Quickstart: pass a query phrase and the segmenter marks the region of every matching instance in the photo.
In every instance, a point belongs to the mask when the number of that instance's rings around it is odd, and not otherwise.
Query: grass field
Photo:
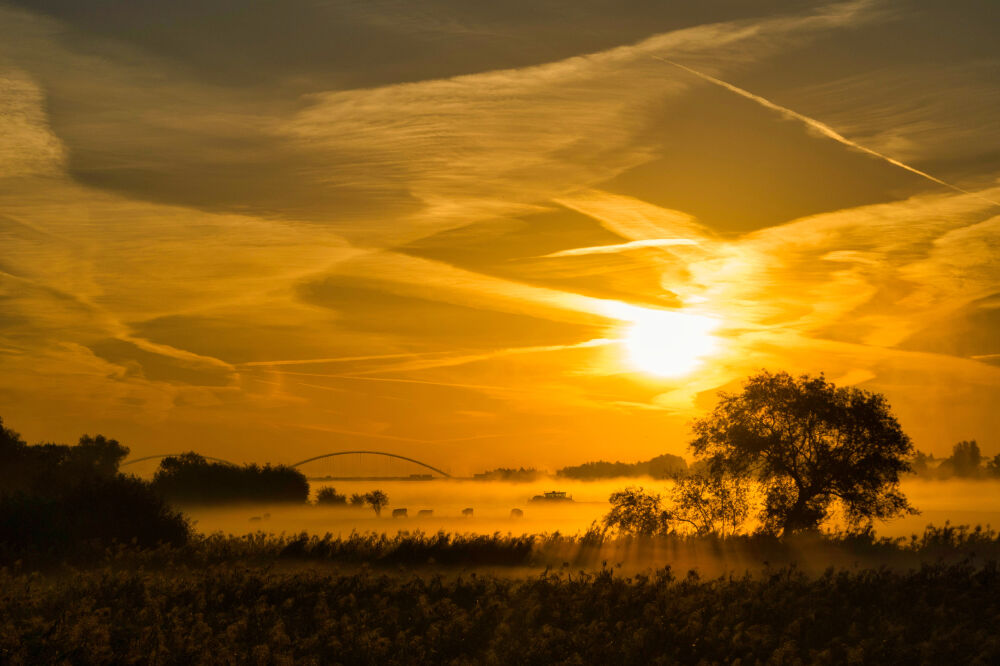
[[[0,570],[0,604],[6,618],[0,631],[0,662],[16,664],[61,663],[315,663],[319,664],[466,663],[892,663],[995,663],[1000,654],[1000,577],[997,566],[1000,539],[992,532],[943,528],[909,541],[828,536],[782,542],[754,537],[727,540],[684,538],[638,539],[422,535],[354,535],[345,539],[253,536],[197,538],[187,546],[140,551],[121,545],[76,562],[42,567],[23,560]],[[675,564],[693,560],[714,552],[715,563],[689,570]],[[675,565],[643,566],[644,562],[673,559]],[[617,552],[619,560],[596,561]]]

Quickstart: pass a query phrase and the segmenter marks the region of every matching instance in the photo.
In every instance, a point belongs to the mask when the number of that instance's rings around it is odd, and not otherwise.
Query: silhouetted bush
[[[298,470],[287,466],[259,466],[255,464],[240,466],[208,461],[198,454],[192,452],[163,459],[153,479],[153,487],[170,501],[182,504],[212,504],[242,502],[277,503],[289,502],[306,503],[309,495],[309,484],[304,474]]]
[[[0,558],[7,561],[30,555],[42,558],[66,556],[95,548],[100,549],[118,540],[147,548],[162,542],[178,546],[188,539],[189,525],[182,515],[171,510],[150,485],[136,478],[120,475],[117,470],[128,449],[117,442],[99,435],[82,437],[78,446],[51,444],[29,446],[15,433],[0,424],[0,533]]]
[[[347,506],[347,496],[343,494],[338,494],[334,487],[325,487],[318,492],[316,499],[316,504],[324,506]]]

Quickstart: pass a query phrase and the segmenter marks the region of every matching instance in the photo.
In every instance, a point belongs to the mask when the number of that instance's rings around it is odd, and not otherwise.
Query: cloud
[[[677,67],[713,84],[717,85],[779,113],[788,118],[801,122],[821,135],[851,148],[878,158],[939,185],[964,194],[973,194],[969,190],[943,180],[889,156],[847,138],[826,124],[775,103],[765,98],[714,77],[671,60],[657,56],[652,56],[672,66]],[[1000,207],[1000,202],[987,199],[987,202]]]
[[[469,63],[435,63],[434,49],[419,53],[425,64],[337,62],[336,67],[277,57],[258,73],[239,65],[246,35],[220,35],[225,63],[207,65],[203,27],[177,33],[198,43],[188,58],[172,43],[147,46],[128,34],[130,22],[100,25],[65,5],[58,20],[0,8],[0,308],[0,392],[6,407],[48,438],[54,404],[66,433],[99,426],[136,438],[137,451],[171,435],[208,446],[226,438],[265,451],[294,427],[304,446],[327,446],[330,436],[377,437],[417,444],[506,436],[505,447],[574,456],[612,439],[635,441],[636,456],[674,446],[689,414],[710,404],[714,392],[763,366],[816,372],[889,391],[910,415],[919,412],[922,378],[983,390],[975,405],[997,394],[992,349],[976,347],[973,360],[917,349],[921,330],[945,329],[1000,291],[996,276],[997,190],[988,169],[956,182],[961,190],[922,190],[883,176],[895,158],[923,188],[938,159],[963,159],[994,135],[989,94],[978,104],[905,113],[924,98],[902,80],[911,70],[886,63],[884,76],[844,77],[848,39],[894,29],[900,14],[884,4],[857,2],[790,14],[691,25],[635,40],[666,23],[631,26],[629,42],[588,52],[568,42],[515,57],[508,35],[559,34],[524,17],[504,23],[477,6],[451,21],[401,7],[408,20],[377,29],[428,30],[438,46],[459,33],[505,46]],[[628,322],[620,303],[710,316],[719,321],[720,353],[702,371],[676,381],[625,372],[619,338]],[[968,126],[956,151],[920,142],[944,121]],[[769,205],[803,183],[829,186],[803,206]],[[697,186],[703,199],[721,202],[714,217],[698,217],[678,191]],[[877,163],[866,206],[849,196],[868,175],[841,165]],[[768,189],[769,175],[816,170],[816,180]],[[871,86],[898,83],[868,116],[862,115]],[[742,160],[729,160],[726,143],[738,134],[752,135]],[[960,99],[972,98],[989,63],[962,80]],[[379,22],[380,9],[325,4],[361,15],[360,21]],[[830,61],[800,58],[809,49],[830,50]],[[828,76],[827,105],[809,102]],[[958,65],[932,73],[941,88]],[[490,431],[464,415],[490,414]],[[971,416],[980,425],[991,418],[984,408]],[[656,59],[685,63],[697,76]]]
[[[0,179],[14,177],[33,177],[57,174],[64,168],[66,157],[65,147],[51,132],[43,107],[43,92],[30,76],[20,70],[9,69],[5,72],[0,69],[0,127],[4,128],[0,136]]]

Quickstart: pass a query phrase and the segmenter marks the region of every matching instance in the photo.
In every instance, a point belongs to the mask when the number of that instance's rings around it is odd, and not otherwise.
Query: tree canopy
[[[681,457],[671,454],[663,454],[646,461],[633,463],[598,461],[588,462],[574,466],[568,466],[560,469],[556,472],[557,476],[578,479],[597,479],[648,476],[658,479],[674,478],[685,474],[688,470],[687,462]]]
[[[297,469],[280,465],[276,466],[252,464],[241,466],[209,461],[197,453],[189,452],[176,456],[167,457],[162,460],[153,480],[153,486],[171,501],[186,504],[241,502],[288,502],[305,503],[309,495],[309,484],[303,473]]]
[[[49,493],[54,486],[75,484],[84,480],[97,478],[102,479],[115,477],[118,473],[119,463],[129,454],[129,449],[115,440],[99,435],[93,436],[83,435],[76,446],[48,443],[27,445],[16,432],[5,427],[0,419],[0,492],[12,492],[19,491]]]
[[[899,489],[899,474],[910,469],[907,460],[913,453],[912,444],[893,415],[884,396],[855,388],[838,388],[820,375],[794,378],[786,372],[772,373],[765,371],[750,377],[739,394],[720,393],[720,401],[710,415],[693,423],[696,437],[690,445],[695,454],[706,459],[713,476],[752,477],[764,486],[764,506],[760,517],[765,531],[786,534],[818,527],[838,505],[851,526],[869,526],[874,519],[886,519],[915,512]]]
[[[76,446],[49,443],[27,445],[16,432],[5,427],[0,419],[0,535],[0,557],[14,553],[24,556],[53,555],[91,546],[102,548],[115,541],[152,547],[160,542],[182,544],[189,536],[189,524],[185,518],[171,508],[149,483],[119,473],[118,465],[130,450],[112,438],[83,435]]]
[[[347,505],[347,499],[346,495],[337,493],[335,488],[331,487],[326,487],[319,490],[316,497],[316,505],[333,506]]]
[[[666,513],[662,507],[662,497],[658,494],[645,491],[642,487],[631,486],[613,493],[608,499],[612,509],[602,518],[603,527],[622,533],[649,536],[665,533],[670,527],[666,519]]]

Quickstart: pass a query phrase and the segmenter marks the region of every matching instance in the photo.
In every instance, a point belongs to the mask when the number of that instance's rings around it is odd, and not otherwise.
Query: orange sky
[[[989,455],[1000,451],[1000,263],[1000,60],[991,1],[692,3],[518,2],[497,9],[466,2],[202,2],[148,3],[21,0],[0,6],[0,417],[31,441],[73,441],[84,431],[118,437],[138,455],[193,449],[236,461],[289,462],[326,451],[362,447],[410,455],[460,474],[498,465],[554,467],[595,458],[634,460],[685,451],[689,421],[711,406],[716,392],[761,368],[812,373],[885,393],[918,447],[941,455],[957,440],[975,438]]]

